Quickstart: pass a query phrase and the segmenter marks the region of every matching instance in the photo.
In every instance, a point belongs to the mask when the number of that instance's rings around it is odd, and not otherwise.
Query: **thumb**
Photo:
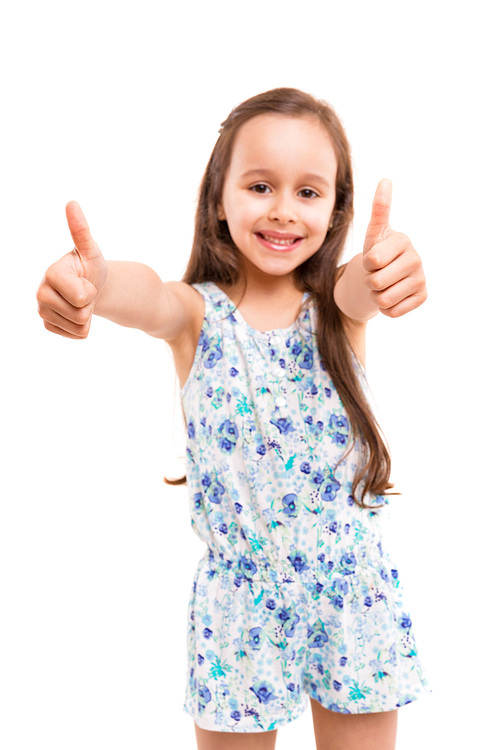
[[[373,201],[371,217],[367,230],[363,250],[364,253],[368,252],[376,243],[384,239],[390,230],[390,213],[392,197],[392,182],[388,179],[383,179],[378,184]]]
[[[97,244],[91,236],[89,227],[84,215],[79,205],[76,201],[71,201],[66,206],[66,214],[68,226],[76,249],[82,262],[95,260],[102,255]]]

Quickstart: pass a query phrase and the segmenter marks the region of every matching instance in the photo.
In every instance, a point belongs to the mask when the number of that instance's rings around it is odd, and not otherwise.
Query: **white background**
[[[192,576],[203,548],[190,529],[186,490],[161,483],[183,445],[175,420],[173,365],[165,344],[96,318],[88,341],[76,342],[47,334],[36,311],[35,291],[47,266],[72,248],[63,208],[70,199],[79,200],[105,257],[145,261],[166,279],[180,279],[190,252],[197,188],[221,121],[242,99],[278,85],[297,86],[331,102],[344,122],[352,146],[356,180],[355,222],[346,257],[360,250],[375,188],[381,176],[394,180],[393,226],[409,235],[424,260],[430,297],[423,308],[395,322],[381,316],[369,326],[368,369],[382,423],[392,448],[395,480],[404,495],[394,501],[389,537],[400,568],[433,694],[401,710],[398,749],[486,747],[496,735],[498,679],[498,581],[497,334],[499,149],[497,25],[489,2],[290,2],[109,2],[18,1],[0,17],[1,153],[2,454],[0,540],[0,745],[4,750],[148,748],[195,747],[192,722],[183,712],[186,612]],[[308,714],[279,731],[278,748],[313,748],[312,720]]]

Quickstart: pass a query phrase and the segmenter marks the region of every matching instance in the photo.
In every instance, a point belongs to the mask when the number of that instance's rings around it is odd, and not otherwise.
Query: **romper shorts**
[[[411,702],[428,690],[417,656],[410,617],[403,608],[397,571],[389,567],[380,549],[343,552],[337,570],[300,570],[300,561],[270,569],[262,566],[248,554],[236,561],[218,560],[209,552],[199,564],[189,605],[188,674],[185,709],[200,728],[217,731],[252,732],[270,731],[297,718],[306,710],[310,696],[331,711],[354,714],[389,711]]]

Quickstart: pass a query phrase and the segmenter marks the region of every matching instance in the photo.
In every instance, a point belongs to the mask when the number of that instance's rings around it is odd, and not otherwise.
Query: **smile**
[[[262,244],[272,248],[277,248],[285,250],[296,246],[301,242],[303,238],[295,235],[286,235],[278,236],[259,232],[255,234]]]

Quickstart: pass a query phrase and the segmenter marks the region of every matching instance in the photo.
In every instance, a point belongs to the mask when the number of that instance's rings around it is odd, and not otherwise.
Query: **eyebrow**
[[[308,183],[310,182],[315,183],[319,183],[327,187],[330,187],[332,183],[326,178],[320,175],[313,173],[306,173],[301,176],[301,181]],[[272,171],[265,168],[255,168],[250,170],[249,170],[242,175],[242,179],[264,176],[272,176]]]

